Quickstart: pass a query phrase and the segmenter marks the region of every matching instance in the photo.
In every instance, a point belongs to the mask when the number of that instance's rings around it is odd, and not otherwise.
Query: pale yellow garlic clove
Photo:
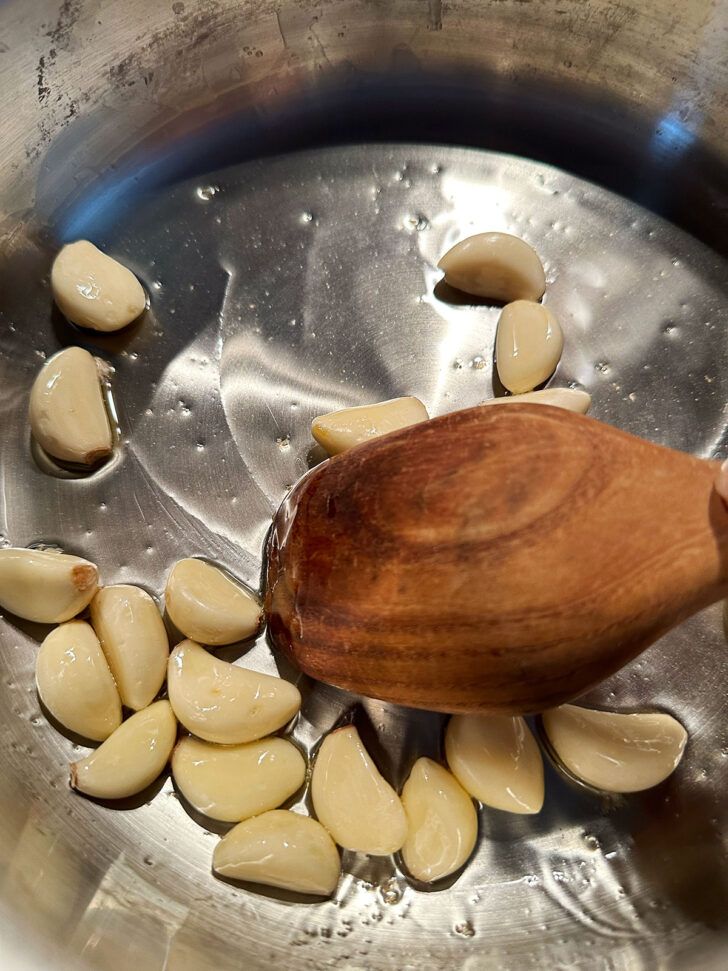
[[[51,285],[55,301],[62,313],[72,322],[83,327],[106,332],[115,331],[127,325],[140,316],[146,305],[146,294],[139,281],[129,269],[105,254],[87,240],[81,240],[64,246],[55,258],[51,273]]]
[[[273,810],[237,824],[218,844],[213,854],[213,871],[222,876],[276,887],[304,894],[328,896],[335,890],[340,874],[340,857],[334,842],[324,828],[313,819],[287,810]]]
[[[653,787],[665,780],[679,764],[687,741],[687,732],[676,719],[666,713],[645,713],[627,714],[592,710],[570,705],[565,705],[542,714],[543,725],[557,759],[572,775],[594,788],[614,792],[635,792]]]
[[[300,708],[301,697],[297,688],[286,680],[252,671],[217,658],[190,639],[177,645],[171,653],[168,664],[168,695],[177,718],[190,732],[207,741],[222,744],[237,744],[256,740],[274,732],[287,723]]]
[[[76,556],[49,551],[14,548],[0,549],[0,607],[25,619],[39,623],[60,623],[74,617],[88,606],[98,587],[98,570],[95,564]]]
[[[254,595],[228,573],[211,564],[197,558],[186,558],[176,563],[168,577],[165,593],[165,604],[171,620],[185,636],[204,644],[219,646],[250,638],[260,627],[262,612],[260,604]]]
[[[402,847],[403,860],[411,875],[422,882],[431,882],[452,874],[464,864],[473,851],[477,836],[477,815],[472,800],[452,774],[435,762],[427,758],[419,758],[415,764],[402,790],[401,799],[407,818],[407,837]]]
[[[583,390],[567,388],[548,388],[542,390],[527,392],[519,394],[488,399],[480,403],[484,405],[492,405],[512,403],[517,404],[542,404],[560,408],[582,414],[587,414],[591,401],[591,396]]]
[[[169,649],[169,643],[163,620],[158,608],[151,596],[141,588],[131,585],[113,585],[99,589],[91,603],[91,622],[100,641],[102,649],[113,674],[123,703],[126,707],[137,710],[147,707],[157,695],[165,681]]]
[[[325,737],[316,756],[311,779],[311,795],[316,816],[338,844],[347,849],[375,855],[391,854],[401,848],[407,834],[407,822],[400,799],[378,770],[360,739],[357,729],[353,726],[345,726],[334,731]]]
[[[113,799],[127,798],[142,791],[158,777],[166,766],[176,741],[177,723],[169,702],[163,699],[138,712],[124,722],[88,757],[71,765],[71,787],[96,798]]]
[[[359,443],[420,422],[428,420],[429,416],[423,403],[417,397],[402,397],[378,403],[344,409],[314,418],[312,425],[312,433],[315,440],[331,455],[338,454]]]
[[[39,696],[51,715],[67,729],[89,739],[103,742],[122,722],[121,702],[113,677],[93,629],[84,621],[75,620],[62,624],[51,632],[42,643],[36,661],[36,682]]]
[[[494,808],[520,814],[538,813],[542,807],[544,795],[543,761],[536,741],[523,718],[497,715],[473,715],[452,715],[447,727],[445,737],[445,750],[449,767],[464,789],[481,802]]]
[[[175,782],[181,793],[196,810],[212,818],[227,822],[237,822],[276,808],[297,791],[305,779],[306,761],[294,744],[284,739],[273,737],[240,745],[228,746],[216,745],[187,736],[179,742],[172,756],[172,771]]]
[[[57,353],[46,362],[38,373],[31,391],[29,407],[29,420],[33,437],[47,454],[61,461],[90,467],[109,455],[112,449],[112,434],[102,394],[98,362],[89,352],[79,347],[69,347]]]
[[[503,302],[521,299],[537,300],[543,295],[546,284],[544,270],[538,255],[524,240],[508,234],[497,232],[488,232],[471,236],[456,244],[441,259],[437,266],[445,272],[445,281],[450,285],[465,292]]]
[[[530,391],[543,382],[553,373],[560,359],[563,348],[563,333],[557,320],[548,308],[541,304],[525,300],[517,300],[503,308],[497,326],[495,352],[498,375],[505,388],[517,395]]]

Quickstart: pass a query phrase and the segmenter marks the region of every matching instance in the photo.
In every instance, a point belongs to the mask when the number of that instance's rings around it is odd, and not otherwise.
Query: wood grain
[[[627,662],[675,624],[728,592],[728,510],[712,488],[718,464],[656,446],[583,416],[544,405],[510,404],[456,412],[361,445],[317,467],[296,486],[278,513],[268,542],[267,615],[271,639],[296,665],[314,678],[380,699],[431,710],[533,713],[578,696]]]

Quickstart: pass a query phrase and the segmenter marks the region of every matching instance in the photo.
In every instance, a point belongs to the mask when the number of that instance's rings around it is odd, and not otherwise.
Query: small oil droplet
[[[219,186],[214,185],[199,186],[196,191],[196,195],[201,201],[206,202],[210,201],[219,191]]]
[[[405,218],[404,223],[404,227],[407,231],[414,232],[422,232],[429,228],[429,220],[424,215],[410,215]]]
[[[472,924],[468,919],[455,925],[454,930],[457,935],[469,938],[474,937],[476,932]]]
[[[399,903],[402,898],[402,890],[396,878],[392,877],[380,886],[380,890],[383,901],[387,904],[392,905]]]

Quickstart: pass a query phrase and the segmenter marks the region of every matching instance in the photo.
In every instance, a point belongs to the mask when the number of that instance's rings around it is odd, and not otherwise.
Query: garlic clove
[[[520,814],[538,813],[543,805],[544,794],[543,761],[536,741],[522,716],[470,715],[453,715],[447,725],[445,737],[445,750],[449,767],[464,789],[485,805],[498,809]]]
[[[121,703],[113,677],[96,636],[90,625],[83,621],[76,620],[64,623],[53,630],[42,642],[36,661],[36,684],[42,702],[55,719],[69,730],[89,739],[101,741],[109,737],[122,722]]]
[[[517,395],[530,391],[543,382],[552,374],[559,362],[563,348],[563,333],[557,320],[550,310],[541,304],[525,300],[518,300],[506,305],[501,312],[496,331],[495,352],[498,375],[505,388]]]
[[[459,242],[446,253],[437,264],[444,271],[446,283],[462,291],[505,302],[521,299],[538,300],[544,293],[546,284],[544,270],[538,255],[523,239],[499,232],[488,232],[471,236]]]
[[[217,845],[213,857],[213,872],[225,877],[253,882],[305,894],[328,896],[335,890],[340,874],[340,858],[334,842],[324,828],[315,820],[287,810],[273,810],[237,824]]]
[[[76,556],[50,551],[14,548],[0,549],[0,607],[27,620],[43,624],[59,623],[69,620],[86,608],[96,592],[98,584],[98,570],[95,564]]]
[[[139,710],[150,705],[164,684],[169,654],[169,644],[166,629],[158,608],[151,596],[141,588],[131,585],[110,585],[99,590],[91,602],[91,621],[116,682],[122,702],[128,708]]]
[[[186,558],[176,563],[168,577],[165,593],[165,605],[171,619],[178,629],[187,637],[204,644],[219,646],[250,638],[259,630],[263,610],[254,595],[228,573],[211,564],[197,558]]]
[[[338,454],[357,444],[388,433],[430,419],[423,403],[417,397],[401,397],[379,403],[344,409],[317,417],[312,421],[312,433],[315,440],[331,455]]]
[[[417,760],[402,790],[401,798],[407,819],[407,837],[402,847],[402,857],[410,875],[423,882],[430,882],[446,877],[460,868],[472,854],[477,836],[477,814],[472,800],[452,774],[432,760],[423,757]]]
[[[32,387],[29,406],[29,420],[33,437],[47,454],[58,460],[84,466],[93,466],[112,452],[112,434],[103,399],[97,361],[89,352],[79,347],[69,347],[52,356],[41,368]]]
[[[227,822],[237,822],[276,808],[300,788],[305,778],[306,762],[296,746],[284,739],[276,737],[234,746],[218,746],[188,736],[182,739],[175,748],[172,758],[172,771],[175,782],[181,793],[196,810],[212,818]]]
[[[170,655],[168,666],[168,695],[177,718],[190,732],[207,741],[222,744],[237,744],[256,740],[274,732],[287,723],[300,708],[301,697],[297,688],[286,680],[252,671],[216,658],[190,639],[177,645]]]
[[[140,316],[146,306],[146,294],[139,281],[130,270],[117,261],[103,253],[89,241],[81,240],[64,246],[55,258],[51,273],[51,285],[55,301],[62,313],[72,322],[83,327],[105,332],[115,331],[127,325]]]
[[[675,718],[665,713],[644,713],[628,714],[592,710],[570,705],[565,705],[542,714],[543,726],[558,761],[576,778],[597,789],[622,793],[640,791],[658,785],[672,773],[680,762],[687,740],[687,732]]]
[[[93,797],[103,799],[116,799],[127,798],[142,791],[160,775],[168,761],[176,740],[177,724],[170,703],[163,699],[136,713],[125,721],[88,757],[71,765],[71,787]]]
[[[357,729],[353,726],[345,726],[334,731],[325,737],[316,756],[311,779],[311,795],[316,816],[338,844],[347,849],[374,855],[390,854],[400,849],[407,835],[407,822],[402,804],[396,793],[380,773],[360,739]]]
[[[498,397],[482,401],[481,405],[491,405],[512,403],[516,404],[525,403],[542,404],[560,408],[582,414],[586,414],[590,408],[591,397],[588,393],[580,389],[564,388],[547,388],[542,390],[526,392],[521,394]]]

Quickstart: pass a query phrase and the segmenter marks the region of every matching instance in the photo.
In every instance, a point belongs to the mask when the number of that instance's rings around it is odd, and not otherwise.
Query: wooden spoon
[[[301,480],[279,510],[269,539],[267,613],[271,639],[299,668],[315,678],[369,696],[414,707],[452,712],[533,713],[572,699],[617,670],[674,625],[728,593],[728,509],[712,487],[720,464],[656,446],[591,419],[552,406],[509,404],[457,412],[386,435],[328,460]]]

